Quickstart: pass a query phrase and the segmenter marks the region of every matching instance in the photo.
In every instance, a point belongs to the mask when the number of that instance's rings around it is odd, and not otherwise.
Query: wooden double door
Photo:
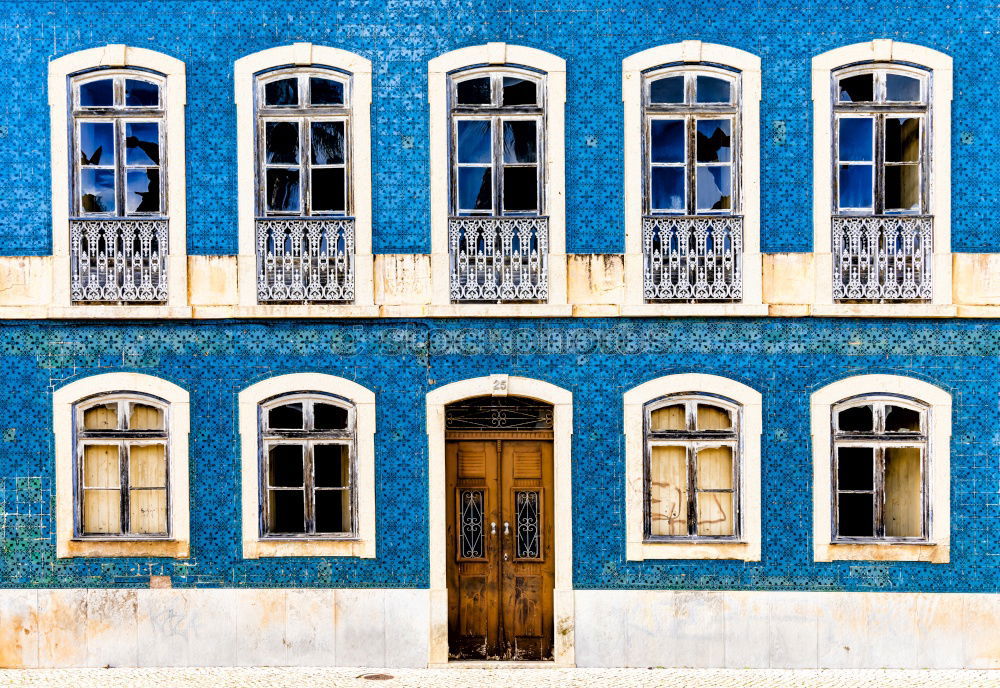
[[[449,655],[455,659],[546,660],[552,658],[554,565],[552,444],[550,432],[486,433],[457,432],[447,435],[447,466]]]

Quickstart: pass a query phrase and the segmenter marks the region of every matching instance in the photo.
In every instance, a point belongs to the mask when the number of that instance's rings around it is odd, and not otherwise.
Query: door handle
[[[496,527],[497,525],[495,521],[491,523],[491,535],[496,535],[497,532]]]
[[[509,523],[505,521],[503,525],[504,527],[504,536],[509,535]]]

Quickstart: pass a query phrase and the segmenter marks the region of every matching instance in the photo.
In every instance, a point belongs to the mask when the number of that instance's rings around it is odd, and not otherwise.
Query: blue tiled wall
[[[49,141],[46,84],[47,60],[75,51],[114,42],[160,50],[186,61],[188,72],[187,143],[188,249],[193,254],[237,252],[232,64],[240,55],[302,40],[349,49],[373,59],[375,71],[373,112],[375,252],[429,252],[426,63],[431,57],[456,48],[495,40],[527,45],[553,52],[568,60],[567,145],[567,250],[572,253],[623,251],[621,59],[655,45],[693,39],[723,43],[753,52],[763,57],[762,146],[762,248],[766,251],[811,251],[811,142],[810,57],[834,47],[881,37],[917,43],[951,54],[956,62],[953,127],[953,250],[1000,252],[1000,227],[993,217],[1000,145],[994,133],[1000,119],[1000,97],[992,65],[1000,61],[1000,8],[988,1],[896,0],[887,3],[852,0],[618,0],[402,0],[78,1],[0,1],[0,84],[0,255],[43,254],[50,252]]]
[[[14,323],[0,330],[0,392],[5,412],[0,428],[0,587],[145,586],[151,573],[173,575],[176,586],[274,586],[419,587],[428,585],[427,454],[424,397],[429,389],[465,378],[501,372],[545,380],[572,390],[574,396],[573,481],[574,583],[579,588],[711,588],[948,591],[1000,591],[1000,434],[996,421],[1000,384],[1000,323],[745,319],[658,322],[596,320],[338,323],[253,322],[111,325]],[[952,564],[811,562],[811,455],[807,401],[812,390],[845,376],[875,372],[909,375],[935,383],[953,394],[954,418],[951,459]],[[635,385],[665,374],[694,371],[728,376],[762,391],[764,403],[762,467],[763,562],[625,562],[622,394]],[[131,369],[168,379],[191,392],[191,559],[180,561],[160,559],[55,559],[51,390],[85,375]],[[239,467],[236,400],[239,389],[274,374],[316,370],[352,379],[377,392],[377,559],[241,559]]]

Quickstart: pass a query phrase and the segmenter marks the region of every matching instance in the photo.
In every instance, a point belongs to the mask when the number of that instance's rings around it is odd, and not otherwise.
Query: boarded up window
[[[163,537],[169,535],[167,439],[166,423],[167,409],[164,403],[148,398],[134,398],[124,395],[109,396],[77,405],[75,410],[78,443],[76,455],[77,471],[77,536]]]
[[[700,395],[675,395],[646,405],[646,539],[735,538],[739,536],[738,501],[739,489],[739,406],[730,400]]]

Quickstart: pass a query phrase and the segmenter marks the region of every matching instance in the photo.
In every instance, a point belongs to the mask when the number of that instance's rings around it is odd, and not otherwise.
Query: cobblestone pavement
[[[336,688],[344,687],[387,688],[482,688],[486,686],[526,688],[616,688],[620,687],[711,688],[847,688],[876,686],[880,688],[928,687],[939,688],[967,687],[984,688],[1000,687],[1000,671],[804,670],[680,670],[658,669],[465,669],[409,670],[265,668],[200,668],[196,669],[76,669],[54,670],[0,670],[0,686],[62,688]]]

